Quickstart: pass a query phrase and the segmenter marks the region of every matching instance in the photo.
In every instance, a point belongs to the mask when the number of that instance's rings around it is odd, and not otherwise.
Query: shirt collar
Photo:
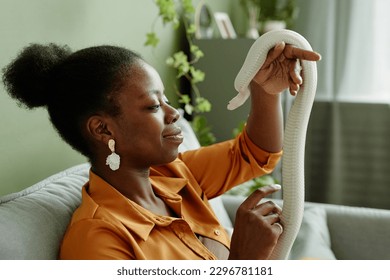
[[[88,195],[100,206],[110,209],[110,214],[122,222],[128,229],[136,234],[141,238],[146,241],[151,231],[156,224],[164,224],[169,223],[174,219],[162,219],[156,215],[132,201],[124,196],[112,186],[100,177],[90,170],[90,179],[86,189]],[[179,214],[181,213],[181,196],[178,194],[183,187],[187,184],[188,180],[181,178],[172,178],[157,176],[150,176],[150,180],[152,184],[154,191],[163,199]]]

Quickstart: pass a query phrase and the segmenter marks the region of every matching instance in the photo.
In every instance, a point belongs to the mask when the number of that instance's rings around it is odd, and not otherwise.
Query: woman
[[[251,108],[245,130],[236,139],[178,155],[178,147],[184,139],[176,123],[180,116],[177,110],[170,106],[164,92],[164,86],[157,72],[138,55],[126,49],[113,46],[101,46],[88,48],[72,53],[68,48],[52,44],[27,46],[4,71],[3,81],[10,95],[29,108],[43,106],[47,108],[51,120],[61,137],[75,149],[85,155],[91,161],[90,180],[82,189],[82,203],[73,216],[63,240],[59,258],[65,259],[268,259],[283,229],[279,222],[280,209],[271,202],[258,204],[261,199],[278,190],[278,186],[264,187],[252,194],[239,208],[231,242],[215,217],[207,200],[222,194],[234,186],[255,177],[271,172],[281,155],[282,145],[282,121],[280,101],[280,93],[287,87],[294,96],[302,83],[300,73],[294,71],[298,59],[319,60],[319,54],[295,48],[282,42],[274,47],[268,55],[266,63],[251,82]]]

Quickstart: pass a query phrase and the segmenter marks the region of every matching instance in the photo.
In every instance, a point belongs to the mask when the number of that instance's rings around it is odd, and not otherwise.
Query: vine
[[[174,68],[177,74],[177,79],[184,78],[189,82],[193,93],[193,97],[187,93],[183,93],[176,87],[176,93],[179,97],[178,102],[183,105],[185,111],[188,115],[192,115],[194,113],[200,113],[209,112],[211,109],[211,103],[201,95],[197,84],[205,80],[205,73],[194,66],[197,61],[205,55],[194,42],[193,38],[196,31],[196,27],[193,21],[195,10],[191,0],[153,0],[159,9],[159,13],[156,20],[161,18],[164,25],[171,24],[176,31],[182,22],[184,27],[186,39],[188,43],[191,60],[184,51],[179,51],[173,54],[166,59],[167,65]],[[150,32],[146,34],[146,39],[145,46],[149,46],[156,48],[160,41],[160,40],[157,34],[154,30],[154,23]]]

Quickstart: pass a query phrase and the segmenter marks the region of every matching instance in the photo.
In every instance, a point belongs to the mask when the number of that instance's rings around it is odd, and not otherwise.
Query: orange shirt
[[[60,254],[60,259],[211,259],[217,258],[198,240],[197,235],[204,236],[217,241],[229,248],[230,242],[228,235],[219,223],[208,203],[208,199],[218,196],[235,186],[258,176],[271,172],[279,160],[281,153],[268,153],[257,147],[244,132],[235,139],[181,154],[176,160],[166,165],[151,168],[150,179],[155,192],[176,214],[178,218],[157,215],[144,208],[125,197],[101,178],[90,170],[90,180],[82,189],[82,202],[79,208],[75,211],[62,243]]]

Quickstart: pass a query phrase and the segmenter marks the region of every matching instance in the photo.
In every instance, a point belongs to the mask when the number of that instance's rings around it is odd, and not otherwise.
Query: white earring
[[[108,146],[111,152],[111,153],[106,159],[106,165],[109,165],[110,169],[114,171],[119,169],[120,163],[120,157],[119,155],[115,153],[115,141],[114,139],[110,139],[108,143]]]

